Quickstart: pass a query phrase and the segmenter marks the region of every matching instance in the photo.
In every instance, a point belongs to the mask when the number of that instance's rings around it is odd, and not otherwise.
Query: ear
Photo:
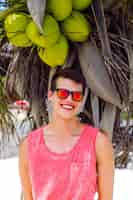
[[[48,90],[48,94],[47,97],[48,95],[48,100],[50,100],[52,98],[53,92],[50,90]]]

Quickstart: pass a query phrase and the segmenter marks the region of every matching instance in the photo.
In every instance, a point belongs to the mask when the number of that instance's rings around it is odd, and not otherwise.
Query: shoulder
[[[96,145],[97,148],[101,148],[104,144],[106,146],[104,147],[112,146],[110,136],[109,138],[109,133],[98,130],[97,132]]]
[[[39,127],[41,128],[38,128],[30,132],[29,133],[27,136],[25,144],[26,142],[27,144],[28,145],[26,146],[31,147],[35,145],[38,144],[38,143],[40,140],[43,129],[43,127]]]
[[[19,156],[23,156],[27,154],[28,146],[29,144],[33,145],[31,144],[35,142],[34,141],[38,138],[37,137],[36,138],[37,134],[41,132],[41,128],[37,128],[39,129],[36,129],[30,132],[29,133],[24,139],[22,139],[19,145]]]
[[[113,152],[113,147],[111,141],[111,140],[108,133],[104,132],[102,132],[99,130],[97,135],[96,142],[96,154],[98,161],[102,161],[107,159],[105,158],[107,158],[112,160],[113,158],[114,150]]]
[[[29,132],[28,136],[27,137],[27,138],[35,136],[41,132],[43,128],[44,127],[39,127],[41,128],[34,129],[33,131]]]
[[[18,153],[19,161],[19,168],[23,168],[24,167],[25,168],[26,167],[28,162],[27,147],[27,136],[20,142],[19,147],[19,152],[18,150],[19,155]]]

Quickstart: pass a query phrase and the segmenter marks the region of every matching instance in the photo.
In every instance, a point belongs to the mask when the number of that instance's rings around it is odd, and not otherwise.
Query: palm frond
[[[47,95],[48,83],[49,71],[49,67],[42,62],[39,58],[38,56],[35,48],[26,48],[24,49],[17,49],[17,50],[11,62],[10,63],[7,74],[6,89],[7,93],[10,98],[10,99],[14,99],[13,93],[14,94],[18,94],[19,98],[26,99],[30,102],[32,115],[34,116],[37,126],[41,125],[42,123],[47,121],[47,114],[45,100]]]
[[[0,132],[2,133],[6,131],[10,128],[12,128],[12,134],[13,132],[13,122],[11,116],[11,114],[8,108],[8,102],[7,98],[5,94],[4,87],[4,85],[2,77],[0,77]]]
[[[5,1],[5,3],[4,7],[2,11],[0,11],[0,21],[4,20],[7,15],[13,12],[18,11],[26,11],[27,10],[26,5],[26,1],[25,0],[21,0],[17,1],[16,0],[12,1]]]

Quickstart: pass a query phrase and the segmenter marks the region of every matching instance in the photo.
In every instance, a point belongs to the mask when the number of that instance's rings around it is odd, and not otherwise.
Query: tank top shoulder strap
[[[84,137],[86,139],[90,139],[94,141],[95,143],[96,139],[96,138],[99,133],[99,129],[94,127],[90,125],[87,125],[87,128],[85,130],[86,134],[85,132]]]
[[[31,151],[32,151],[33,147],[34,149],[34,150],[39,147],[39,146],[42,141],[41,142],[42,138],[41,136],[42,132],[42,128],[43,127],[39,128],[29,133],[27,138],[28,140],[28,150]]]
[[[96,147],[96,139],[99,133],[99,129],[89,125],[88,124],[86,130],[85,128],[85,133],[84,133],[82,142],[84,143],[84,148],[89,149],[93,152],[95,153]]]

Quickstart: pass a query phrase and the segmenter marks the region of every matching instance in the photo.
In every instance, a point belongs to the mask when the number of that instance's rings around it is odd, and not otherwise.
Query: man
[[[50,123],[30,133],[20,145],[19,158],[19,162],[20,176],[25,200],[94,200],[95,193],[98,192],[99,200],[112,200],[113,192],[114,164],[113,151],[112,146],[107,135],[101,132],[88,124],[81,123],[78,117],[79,110],[82,105],[86,84],[83,76],[79,72],[72,69],[61,69],[53,77],[51,83],[51,88],[48,92],[48,100],[52,106],[52,117]]]

